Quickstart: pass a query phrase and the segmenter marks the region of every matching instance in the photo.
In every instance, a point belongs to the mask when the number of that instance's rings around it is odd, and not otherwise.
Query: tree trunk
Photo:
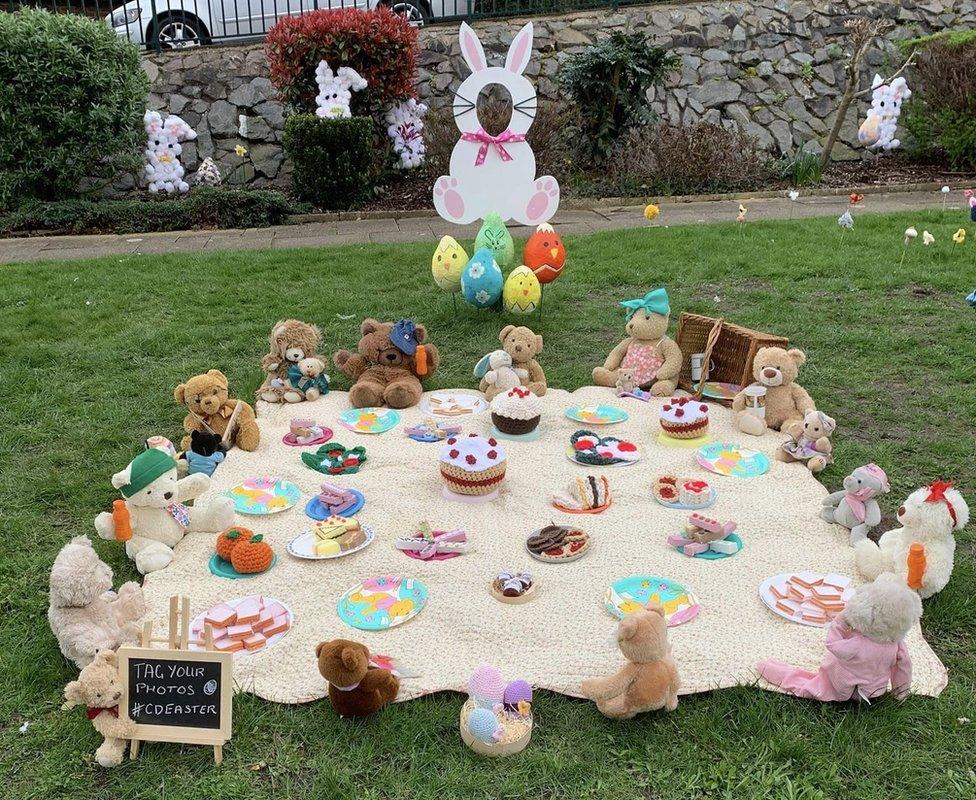
[[[839,136],[849,108],[854,98],[856,89],[856,85],[853,80],[849,80],[847,86],[839,104],[834,122],[823,149],[821,160],[821,167],[824,168],[829,164],[831,152]]]

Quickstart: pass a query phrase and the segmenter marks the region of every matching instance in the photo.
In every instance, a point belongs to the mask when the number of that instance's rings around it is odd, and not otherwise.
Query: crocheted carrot
[[[416,370],[417,376],[422,376],[426,375],[428,371],[427,360],[427,355],[426,348],[422,345],[417,347],[415,355]]]
[[[129,511],[123,499],[115,499],[113,503],[112,516],[116,540],[125,542],[130,540],[133,536]]]
[[[926,565],[926,559],[924,547],[921,543],[914,543],[910,546],[907,558],[907,565],[908,569],[906,581],[908,587],[914,590],[920,589],[922,585],[922,581]]]

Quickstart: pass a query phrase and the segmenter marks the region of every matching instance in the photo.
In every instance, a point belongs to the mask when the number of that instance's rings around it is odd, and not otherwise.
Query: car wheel
[[[193,15],[177,12],[168,12],[158,16],[154,24],[150,26],[147,38],[152,46],[158,45],[161,49],[179,49],[198,46],[209,42],[209,34],[204,25]]]
[[[422,0],[389,0],[388,4],[391,10],[395,13],[404,16],[410,24],[420,27],[425,25],[430,21],[431,15],[428,4]]]

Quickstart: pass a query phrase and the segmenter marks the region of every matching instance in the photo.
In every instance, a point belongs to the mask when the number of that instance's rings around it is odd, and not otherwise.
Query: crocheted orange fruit
[[[231,552],[231,563],[235,571],[244,574],[253,574],[263,572],[270,567],[274,559],[274,554],[270,545],[263,540],[263,534],[252,535],[248,540],[239,541]]]
[[[226,529],[219,534],[216,541],[215,549],[218,556],[225,561],[231,561],[231,555],[233,551],[239,543],[251,539],[254,535],[252,531],[246,528],[238,526],[234,526]]]

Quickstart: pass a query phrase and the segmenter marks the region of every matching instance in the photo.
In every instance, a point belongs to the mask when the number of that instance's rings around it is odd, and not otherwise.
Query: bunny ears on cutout
[[[531,21],[523,26],[513,39],[507,54],[504,68],[512,73],[521,74],[527,66],[532,53],[533,31],[533,25]],[[488,68],[483,46],[475,31],[466,23],[462,22],[460,27],[459,38],[462,55],[472,72],[478,72]]]

